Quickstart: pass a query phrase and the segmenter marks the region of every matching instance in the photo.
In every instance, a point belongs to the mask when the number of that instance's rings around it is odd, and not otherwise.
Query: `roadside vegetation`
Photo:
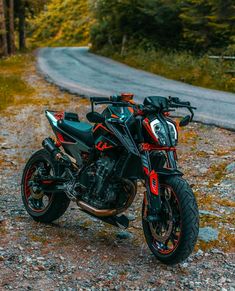
[[[225,72],[232,70],[232,65],[227,62],[219,60],[210,60],[207,55],[197,56],[190,52],[184,51],[176,52],[178,51],[165,51],[162,49],[157,50],[153,49],[147,51],[141,48],[127,48],[124,55],[117,51],[115,52],[107,46],[96,53],[109,57],[133,67],[141,69],[163,76],[167,78],[184,82],[198,86],[227,91],[235,92],[235,78]]]
[[[91,30],[91,40],[94,52],[108,56],[132,66],[146,70],[173,79],[186,82],[194,85],[235,92],[235,61],[209,60],[208,55],[224,55],[235,56],[235,6],[234,1],[229,0],[221,1],[213,0],[207,1],[195,0],[175,1],[149,0],[125,1],[105,0],[98,0],[93,10],[95,22]]]

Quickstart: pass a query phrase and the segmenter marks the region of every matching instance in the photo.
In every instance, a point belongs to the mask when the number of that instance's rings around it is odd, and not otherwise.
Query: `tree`
[[[1,50],[0,54],[2,54],[4,56],[8,55],[7,38],[6,24],[5,19],[5,2],[4,0],[0,0],[0,40]]]
[[[181,22],[179,18],[180,8],[178,1],[170,0],[118,0],[97,0],[95,3],[94,13],[96,21],[96,25],[94,26],[91,34],[93,43],[96,48],[99,48],[108,43],[122,47],[122,44],[126,42],[126,39],[133,41],[134,39],[138,44],[141,42],[151,43],[153,46],[174,47],[174,48],[178,45],[181,32]]]
[[[231,37],[235,35],[235,5],[233,0],[210,0],[206,1],[202,0],[185,0],[187,1],[182,1],[180,19],[181,17],[183,28],[183,33],[182,38],[184,47],[192,50],[196,52],[206,51],[209,49],[214,49],[214,48],[222,50],[228,46],[231,41]]]
[[[19,0],[18,9],[18,17],[19,21],[18,24],[19,42],[19,49],[21,50],[25,50],[26,48],[26,34],[25,30],[26,16],[26,1],[24,0]]]
[[[16,49],[15,44],[15,28],[14,21],[15,23],[14,12],[14,0],[9,0],[9,47],[8,49],[10,54],[14,54]]]

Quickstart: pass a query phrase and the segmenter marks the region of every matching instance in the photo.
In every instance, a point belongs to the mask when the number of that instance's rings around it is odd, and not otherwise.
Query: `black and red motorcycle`
[[[193,119],[193,108],[189,102],[182,102],[177,96],[168,98],[157,96],[146,97],[142,105],[133,103],[133,94],[122,94],[121,96],[103,97],[91,97],[91,112],[87,113],[87,118],[94,126],[85,122],[80,122],[78,115],[74,113],[53,111],[46,111],[46,115],[56,136],[56,140],[47,137],[42,143],[43,148],[32,155],[24,169],[22,180],[22,199],[28,213],[37,221],[47,223],[57,219],[66,211],[71,200],[75,201],[81,210],[110,224],[127,228],[129,224],[128,217],[122,213],[132,204],[137,192],[137,180],[143,181],[145,188],[142,210],[142,221],[145,238],[150,249],[159,260],[167,264],[175,264],[187,258],[193,250],[197,239],[199,224],[199,218],[197,204],[193,193],[188,183],[182,178],[183,174],[177,169],[177,161],[176,148],[178,137],[177,125],[169,116],[169,112],[178,108],[186,108],[191,112],[180,121],[179,126],[185,126]],[[94,111],[94,105],[108,105],[101,114]]]

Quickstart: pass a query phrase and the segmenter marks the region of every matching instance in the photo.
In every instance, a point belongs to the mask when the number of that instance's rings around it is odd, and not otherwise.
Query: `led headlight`
[[[167,145],[166,134],[165,128],[164,127],[162,123],[157,119],[153,120],[150,124],[151,128],[153,133],[159,141],[160,145],[165,146],[163,145]]]
[[[150,124],[152,131],[156,137],[159,141],[160,145],[165,146],[167,145],[168,146],[170,145],[168,141],[169,140],[167,137],[168,135],[164,126],[158,119],[154,119]],[[171,140],[171,145],[174,146],[177,144],[178,136],[176,128],[174,124],[169,121],[167,121],[168,126]]]

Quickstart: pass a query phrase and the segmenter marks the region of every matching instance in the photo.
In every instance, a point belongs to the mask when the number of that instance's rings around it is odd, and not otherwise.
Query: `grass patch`
[[[5,226],[1,225],[0,226],[0,234],[2,235],[7,233]]]
[[[225,73],[227,71],[232,70],[233,63],[228,62],[210,60],[206,55],[201,57],[196,56],[188,52],[172,52],[160,50],[145,50],[140,48],[136,49],[127,49],[124,55],[122,55],[118,52],[114,52],[115,50],[106,47],[97,53],[107,56],[131,66],[145,70],[172,79],[188,83],[194,85],[215,89],[235,92],[235,78]]]
[[[209,169],[208,174],[209,177],[211,177],[210,180],[209,185],[207,186],[212,187],[215,186],[213,185],[220,182],[225,175],[225,169],[228,164],[228,162],[221,162],[223,163],[216,164],[212,164]]]
[[[179,141],[180,144],[190,144],[194,146],[196,145],[199,138],[199,133],[194,130],[189,130],[184,128],[180,128]]]
[[[32,61],[32,57],[27,55],[19,55],[15,56],[0,60],[0,110],[6,108],[9,104],[19,103],[19,96],[22,102],[25,97],[27,99],[34,91],[32,87],[27,83],[23,80],[22,75],[28,64]],[[24,101],[27,102],[27,100]]]

